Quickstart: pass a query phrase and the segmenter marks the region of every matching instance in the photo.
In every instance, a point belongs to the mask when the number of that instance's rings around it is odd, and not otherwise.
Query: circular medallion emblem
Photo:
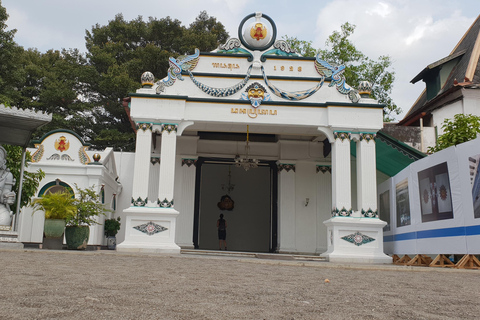
[[[255,50],[262,51],[266,50],[272,46],[276,39],[276,32],[277,32],[275,24],[272,19],[268,16],[264,14],[258,13],[252,13],[243,19],[239,26],[238,32],[238,36],[242,44],[247,48],[251,50]],[[245,23],[252,17],[255,17],[255,22],[251,23],[248,27],[244,28]],[[262,18],[268,21],[270,25],[269,26],[261,21]]]

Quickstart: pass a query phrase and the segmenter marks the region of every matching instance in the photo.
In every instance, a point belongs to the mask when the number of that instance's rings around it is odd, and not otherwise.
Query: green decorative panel
[[[359,246],[376,240],[359,232],[357,232],[340,238],[357,246]]]

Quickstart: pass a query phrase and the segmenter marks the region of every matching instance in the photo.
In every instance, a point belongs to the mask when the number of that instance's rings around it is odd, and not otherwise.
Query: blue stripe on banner
[[[480,224],[475,226],[457,227],[440,229],[426,230],[421,231],[404,233],[392,235],[384,236],[384,242],[388,242],[410,240],[418,239],[437,238],[449,237],[462,236],[467,236],[480,235]]]
[[[477,226],[467,226],[466,229],[466,235],[468,236],[475,235],[479,235],[480,233],[480,225],[475,225]]]
[[[385,242],[389,242],[394,241],[394,236],[392,235],[388,235],[390,236],[384,236],[383,241]]]
[[[417,239],[433,238],[442,237],[464,236],[465,236],[465,227],[456,227],[452,228],[436,229],[431,230],[417,231]]]
[[[416,232],[411,232],[407,233],[399,234],[394,235],[395,242],[396,241],[409,240],[416,239]]]

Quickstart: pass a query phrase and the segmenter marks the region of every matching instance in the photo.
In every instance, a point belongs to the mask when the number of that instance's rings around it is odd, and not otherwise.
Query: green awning
[[[376,162],[377,170],[391,177],[395,175],[412,163],[427,156],[425,154],[419,151],[392,137],[382,132],[377,132],[375,141],[376,145]],[[356,156],[356,147],[355,142],[352,141],[351,146],[351,155]]]

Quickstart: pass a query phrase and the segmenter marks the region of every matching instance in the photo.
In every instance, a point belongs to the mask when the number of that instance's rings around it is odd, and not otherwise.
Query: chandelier
[[[251,159],[249,156],[249,127],[247,124],[247,138],[245,148],[245,157],[241,159],[240,155],[237,154],[234,159],[235,161],[235,166],[237,167],[241,167],[245,169],[245,171],[247,171],[252,168],[257,168],[258,166],[259,160],[257,159]]]
[[[227,195],[231,193],[230,192],[234,190],[235,184],[232,184],[231,181],[231,168],[229,164],[228,182],[228,184],[222,184],[221,186],[223,191],[226,191]]]

